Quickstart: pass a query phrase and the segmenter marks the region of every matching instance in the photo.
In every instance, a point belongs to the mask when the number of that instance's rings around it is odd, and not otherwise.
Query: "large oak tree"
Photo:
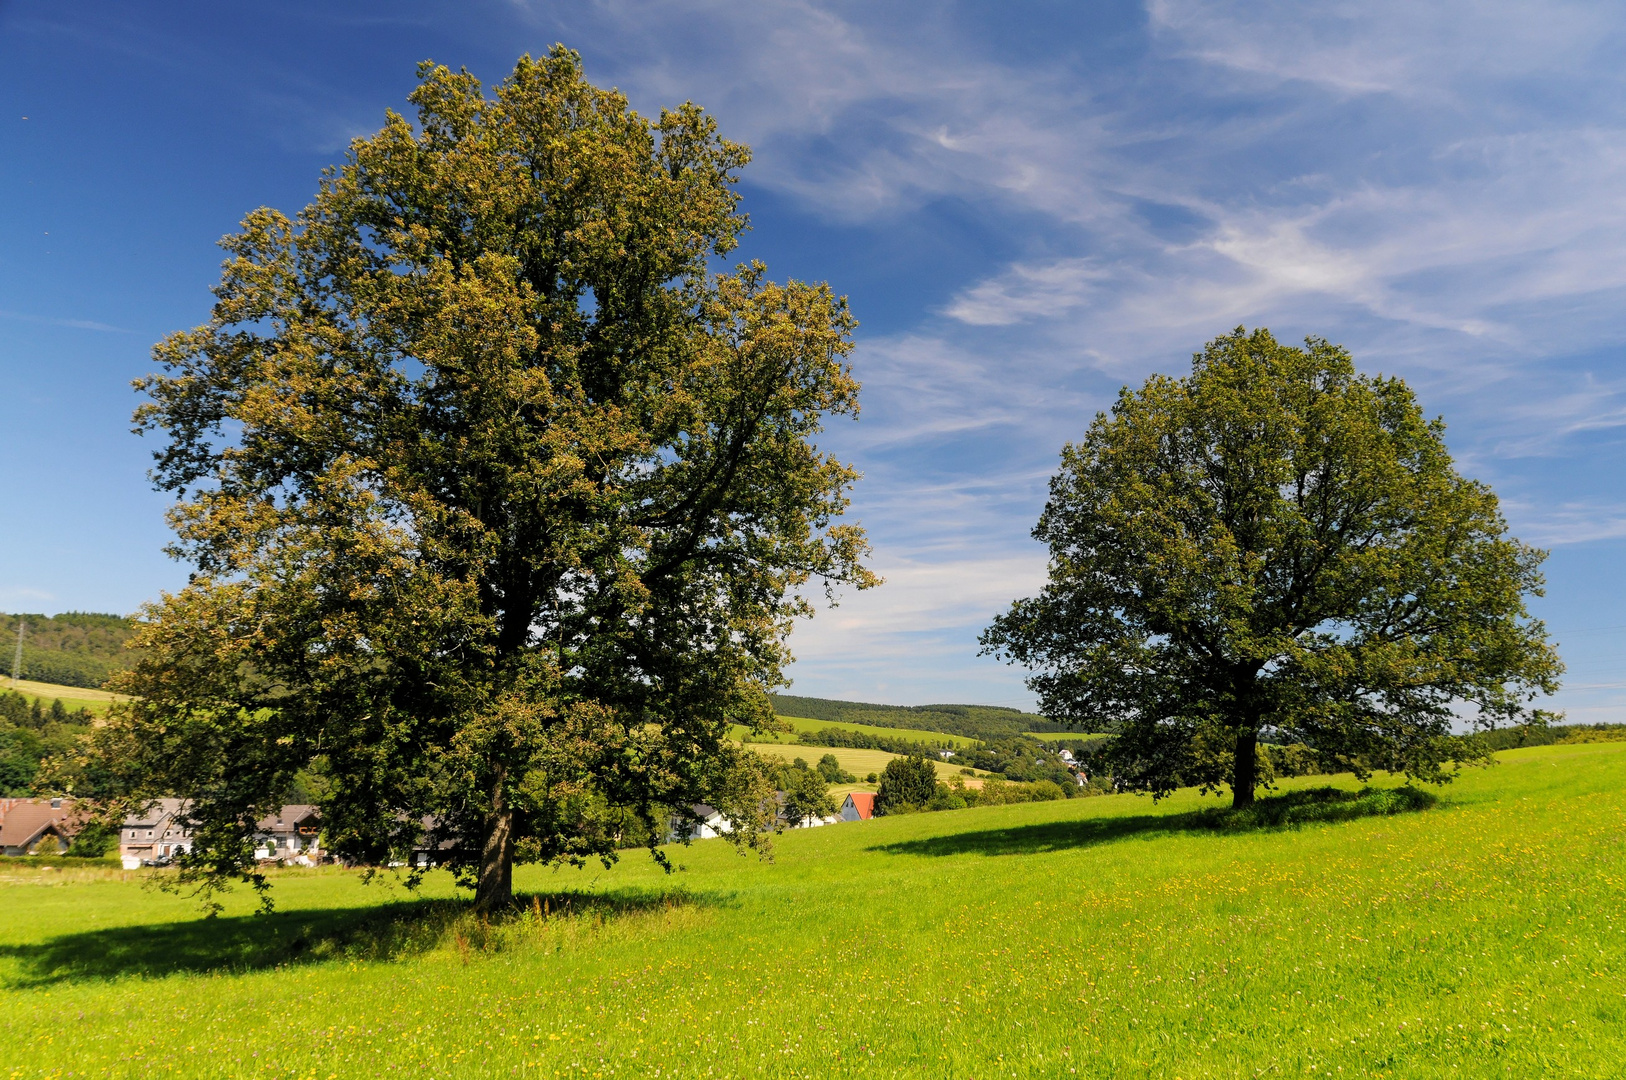
[[[1261,735],[1307,743],[1331,762],[1363,772],[1381,766],[1435,782],[1482,751],[1451,734],[1458,722],[1481,727],[1543,718],[1531,703],[1556,689],[1562,667],[1539,621],[1529,618],[1524,597],[1540,591],[1542,553],[1510,537],[1493,491],[1456,473],[1438,421],[1428,421],[1402,380],[1360,375],[1346,350],[1314,338],[1298,349],[1240,328],[1209,343],[1183,380],[1159,376],[1121,394],[1110,415],[1099,415],[1080,442],[1067,445],[1034,536],[1050,547],[1049,581],[1038,596],[1018,601],[983,634],[984,650],[1037,669],[1030,681],[1048,715],[1117,732],[1106,753],[1120,785],[1161,795],[1181,783],[1231,787],[1235,804],[1251,803],[1260,779],[1256,750]]]
[[[133,800],[166,794],[187,798],[198,841],[184,869],[207,886],[254,875],[249,840],[254,820],[285,799],[297,776],[318,778],[327,845],[344,858],[378,864],[426,847],[462,874],[486,908],[509,901],[513,862],[608,857],[628,814],[641,818],[652,847],[665,831],[664,808],[755,797],[736,771],[729,724],[761,722],[809,582],[871,585],[862,530],[839,522],[855,472],[814,445],[824,415],[856,413],[858,387],[844,361],[854,324],[844,302],[823,285],[771,284],[758,264],[714,275],[707,261],[729,253],[745,224],[733,185],[749,151],[720,137],[703,111],[687,104],[650,121],[584,79],[578,56],[560,47],[539,61],[527,57],[489,94],[473,76],[425,64],[413,95],[417,124],[392,113],[376,136],[357,140],[297,218],[260,208],[231,237],[211,320],[156,347],[163,372],[143,380],[137,430],[163,436],[154,481],[175,494],[173,552],[195,567],[188,586],[145,610],[137,639],[143,657],[117,688],[136,697],[98,734],[97,751]]]

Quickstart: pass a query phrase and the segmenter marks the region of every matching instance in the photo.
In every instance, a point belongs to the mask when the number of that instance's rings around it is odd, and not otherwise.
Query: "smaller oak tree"
[[[1511,538],[1491,489],[1457,474],[1443,440],[1443,422],[1427,420],[1402,380],[1360,375],[1346,350],[1311,337],[1302,349],[1277,343],[1267,330],[1238,330],[1208,343],[1185,380],[1156,375],[1138,390],[1124,389],[1110,415],[1099,414],[1081,442],[1067,445],[1034,536],[1050,548],[1049,581],[1039,596],[1018,601],[983,634],[984,651],[1039,669],[1029,680],[1047,715],[1092,727],[1106,720],[1118,734],[1104,753],[1119,786],[1163,795],[1182,783],[1231,788],[1236,805],[1250,804],[1260,780],[1258,745],[1261,734],[1312,747],[1328,762],[1359,773],[1386,767],[1432,783],[1449,779],[1448,765],[1484,757],[1482,745],[1450,736],[1459,718],[1478,728],[1546,719],[1530,702],[1555,690],[1563,666],[1523,599],[1540,592],[1542,552]]]
[[[887,763],[880,775],[877,805],[881,813],[895,812],[906,807],[920,808],[926,806],[937,793],[938,787],[935,767],[931,761],[923,757],[911,755],[895,758]]]

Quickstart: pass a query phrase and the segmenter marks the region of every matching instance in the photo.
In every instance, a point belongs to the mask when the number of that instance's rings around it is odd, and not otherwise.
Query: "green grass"
[[[843,769],[861,779],[872,772],[879,774],[891,760],[902,755],[876,750],[787,744],[754,744],[752,749],[790,761],[800,757],[810,765],[814,764],[825,754],[833,754]],[[940,780],[947,781],[953,777],[962,775],[960,766],[953,766],[940,760],[932,760]],[[875,790],[875,785],[857,785],[857,790]],[[974,776],[987,777],[992,774],[974,771]],[[852,785],[842,787],[842,792],[854,789]]]
[[[85,708],[97,715],[105,713],[110,705],[119,697],[106,691],[23,680],[15,681],[7,678],[0,681],[0,692],[9,692],[15,690],[31,700],[39,700],[47,708],[54,699],[61,699],[64,705],[70,712]]]
[[[1626,743],[1514,750],[1426,799],[1383,789],[1361,794],[1351,778],[1312,777],[1242,818],[1188,791],[1163,802],[1116,796],[916,815],[786,833],[766,864],[713,840],[674,850],[685,871],[666,878],[635,854],[610,871],[521,869],[515,884],[537,908],[489,926],[473,918],[441,875],[417,898],[337,869],[278,873],[276,915],[252,916],[252,898],[236,893],[217,920],[116,870],[40,871],[8,864],[0,874],[0,1075],[40,1076],[377,1077],[855,1076],[872,1077],[1620,1077],[1626,1052]]]
[[[793,731],[775,733],[768,735],[752,735],[746,727],[736,725],[731,734],[739,740],[748,736],[754,741],[779,742],[795,742],[798,733],[826,729],[837,729],[880,736],[892,739],[911,740],[930,745],[973,746],[979,741],[969,737],[919,729],[891,728],[856,723],[796,717],[778,716],[779,720],[789,724]]]

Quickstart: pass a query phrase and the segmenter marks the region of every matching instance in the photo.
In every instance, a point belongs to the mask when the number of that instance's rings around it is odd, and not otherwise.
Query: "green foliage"
[[[876,805],[877,813],[893,814],[926,807],[931,803],[938,790],[936,769],[930,760],[916,755],[892,759],[880,773]]]
[[[1027,736],[982,742],[969,749],[957,749],[947,761],[952,765],[970,767],[977,770],[999,774],[1012,781],[1023,782],[1050,781],[1060,785],[1073,785],[1072,773],[1057,753],[1059,747]]]
[[[1533,699],[1556,690],[1562,666],[1539,621],[1529,618],[1524,596],[1540,591],[1543,553],[1510,537],[1491,490],[1456,474],[1439,421],[1427,421],[1403,381],[1359,375],[1347,351],[1312,337],[1301,350],[1241,329],[1209,343],[1184,380],[1155,376],[1138,390],[1124,388],[1110,415],[1100,415],[1080,442],[1066,446],[1035,536],[1050,547],[1050,579],[1040,596],[1019,601],[983,634],[984,650],[1036,669],[1029,681],[1047,715],[1086,724],[1104,716],[1117,736],[1104,750],[1117,783],[1161,796],[1183,782],[1230,787],[1238,804],[1248,803],[1261,781],[1257,740],[1263,736],[1312,748],[1328,768],[1391,768],[1432,783],[1446,780],[1457,762],[1484,760],[1482,745],[1451,737],[1459,705],[1469,703],[1475,724],[1490,727],[1530,720]]]
[[[954,745],[946,742],[936,743],[903,736],[892,737],[887,735],[833,728],[824,728],[796,733],[797,741],[809,745],[879,750],[899,754],[922,754],[938,748]]]
[[[39,614],[0,614],[0,671],[10,676],[19,622],[25,624],[20,678],[75,687],[98,688],[113,674],[131,665],[135,656],[124,647],[134,631],[134,621],[117,615],[72,612],[50,617]]]
[[[39,699],[29,700],[18,692],[0,692],[0,797],[21,797],[33,794],[42,787],[59,792],[70,787],[77,795],[95,797],[103,792],[102,775],[97,771],[76,766],[82,739],[91,729],[92,715],[83,708],[69,712],[60,700],[54,700],[50,708],[43,708]],[[48,776],[42,774],[42,765],[49,759],[62,763]]]
[[[980,789],[966,787],[961,791],[963,785],[951,783],[950,787],[966,801],[967,805],[988,806],[1050,801],[1071,797],[1080,790],[1072,781],[1064,785],[1047,780],[1028,782],[1013,782],[1000,779],[986,780]],[[1095,794],[1099,793],[1092,789],[1087,793]]]
[[[1522,725],[1477,733],[1469,737],[1482,747],[1494,751],[1519,747],[1596,742],[1626,741],[1626,724],[1604,724],[1591,725],[1560,725],[1554,724]]]
[[[842,701],[772,693],[770,700],[779,715],[860,724],[876,727],[927,730],[979,739],[1007,737],[1026,731],[1065,731],[1069,728],[1044,717],[1014,709],[992,706],[950,705],[896,706]]]
[[[100,859],[119,846],[119,827],[96,821],[90,821],[83,825],[75,835],[65,855],[72,858]]]
[[[745,225],[734,186],[749,156],[693,104],[645,120],[617,93],[587,83],[577,55],[559,46],[539,61],[526,56],[490,94],[469,74],[422,65],[415,123],[392,113],[376,136],[358,139],[297,218],[260,208],[224,244],[229,255],[209,323],[161,342],[137,427],[163,437],[154,477],[176,495],[173,552],[195,567],[187,587],[146,611],[138,639],[147,656],[117,686],[135,698],[98,731],[97,755],[135,797],[161,793],[190,798],[196,842],[183,874],[211,888],[252,870],[244,824],[281,801],[319,755],[330,786],[322,807],[330,849],[345,859],[381,864],[426,840],[491,910],[507,902],[515,853],[552,863],[614,858],[615,842],[594,811],[599,797],[654,824],[661,807],[723,801],[750,769],[729,728],[769,723],[766,689],[780,682],[787,634],[817,582],[871,585],[862,530],[838,523],[857,473],[815,445],[825,417],[856,413],[858,388],[845,361],[855,320],[828,286],[770,282],[759,263],[714,275]]]
[[[832,754],[824,754],[815,767],[828,784],[848,784],[856,782],[856,777],[842,768],[838,759]]]
[[[779,764],[773,771],[774,786],[783,794],[782,814],[785,821],[794,827],[813,819],[821,818],[834,814],[838,807],[826,788],[829,782],[821,769],[810,769],[804,759],[796,758],[791,764]]]

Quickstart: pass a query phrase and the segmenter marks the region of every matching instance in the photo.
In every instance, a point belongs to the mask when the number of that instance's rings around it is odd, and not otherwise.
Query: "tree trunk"
[[[1234,754],[1233,791],[1233,808],[1253,805],[1257,776],[1257,733],[1252,730],[1241,730],[1237,735]]]
[[[494,798],[493,812],[486,818],[483,844],[476,888],[476,909],[483,912],[491,912],[510,906],[512,898],[513,812],[505,806],[501,793]]]

